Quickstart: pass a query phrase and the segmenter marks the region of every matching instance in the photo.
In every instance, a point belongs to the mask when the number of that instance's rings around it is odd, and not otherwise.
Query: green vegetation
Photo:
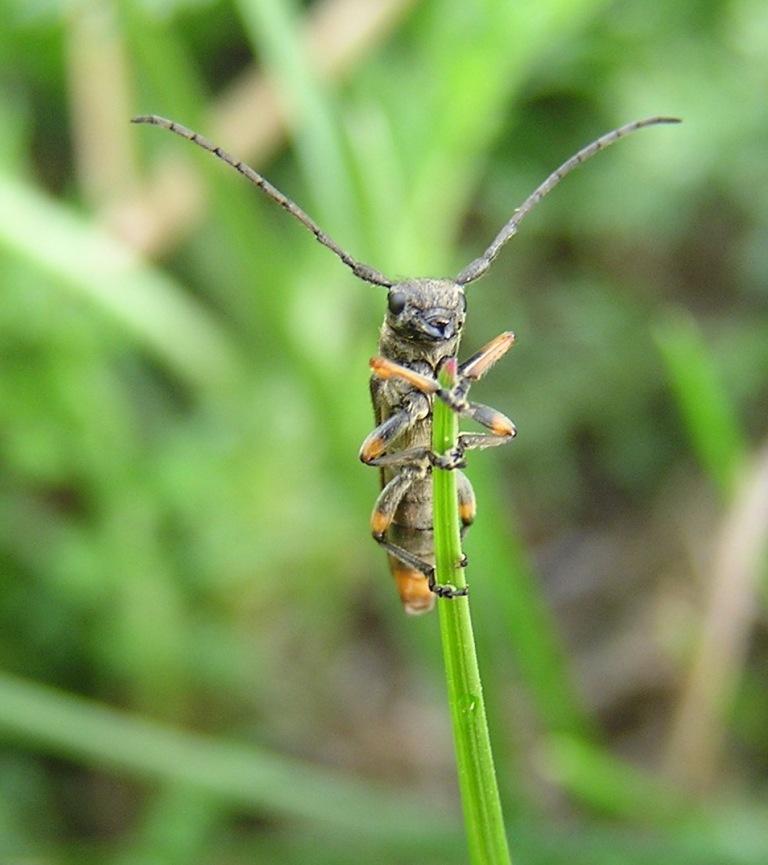
[[[0,861],[121,865],[272,862],[458,865],[467,861],[439,645],[439,617],[405,618],[367,524],[378,480],[355,456],[373,421],[366,388],[385,292],[357,281],[330,253],[235,173],[175,136],[128,122],[135,113],[163,113],[199,130],[264,173],[356,257],[391,275],[451,275],[478,254],[534,186],[581,145],[622,122],[654,114],[680,115],[682,126],[641,131],[572,174],[531,216],[482,281],[468,288],[469,315],[462,357],[508,328],[519,343],[472,392],[514,419],[520,434],[508,447],[468,456],[479,516],[468,537],[474,630],[501,796],[514,865],[764,865],[768,858],[765,774],[768,757],[764,607],[768,339],[765,66],[768,12],[759,0],[664,3],[544,0],[534,5],[497,0],[237,0],[126,0],[31,3],[8,0],[0,39]]]
[[[509,865],[510,860],[487,722],[487,717],[470,612],[469,597],[455,597],[451,603],[440,603],[438,609],[458,774],[470,859],[476,865]],[[466,588],[464,570],[459,564],[462,554],[456,476],[455,472],[436,469],[433,474],[435,549],[436,577],[438,584]],[[457,414],[446,405],[435,401],[432,442],[434,453],[447,454],[456,447],[459,427]],[[451,359],[440,373],[440,384],[448,390],[455,384],[456,362]]]

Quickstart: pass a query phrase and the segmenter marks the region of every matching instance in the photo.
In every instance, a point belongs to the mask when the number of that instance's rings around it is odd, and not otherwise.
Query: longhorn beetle
[[[366,464],[380,468],[382,488],[370,519],[373,538],[388,552],[389,562],[406,613],[419,614],[432,610],[435,596],[451,598],[468,591],[436,583],[434,569],[431,468],[456,469],[460,517],[464,530],[475,520],[475,498],[469,481],[461,471],[466,450],[502,445],[516,434],[515,425],[500,412],[467,399],[470,386],[487,372],[515,342],[512,332],[502,333],[460,366],[452,389],[441,389],[436,377],[444,361],[455,358],[466,313],[465,286],[483,276],[528,213],[572,170],[617,140],[647,126],[679,122],[678,118],[654,117],[626,124],[596,139],[562,164],[519,206],[483,254],[468,264],[455,278],[411,278],[395,281],[349,255],[293,201],[285,196],[257,172],[195,132],[175,122],[155,115],[134,117],[132,122],[163,127],[207,150],[239,172],[305,226],[321,244],[330,249],[359,279],[388,289],[388,309],[380,332],[379,357],[373,358],[370,388],[377,427],[363,441],[359,458]],[[460,434],[453,452],[436,455],[431,449],[432,403],[436,397],[489,431]]]

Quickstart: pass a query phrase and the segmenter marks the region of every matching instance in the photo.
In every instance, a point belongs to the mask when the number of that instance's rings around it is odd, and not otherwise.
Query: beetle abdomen
[[[393,557],[389,556],[390,566],[404,610],[408,615],[419,615],[430,612],[434,608],[435,596],[429,588],[427,578],[421,573],[403,564]]]

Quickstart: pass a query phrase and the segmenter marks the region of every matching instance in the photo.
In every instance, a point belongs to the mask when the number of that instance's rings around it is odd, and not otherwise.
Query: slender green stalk
[[[471,861],[475,865],[509,865],[510,861],[491,749],[473,634],[468,597],[459,597],[438,602],[441,634],[457,761],[458,776]],[[461,550],[455,471],[434,470],[433,486],[436,576],[439,583],[449,583],[459,588],[465,585],[464,571],[459,565]],[[455,412],[436,399],[433,426],[433,450],[441,454],[455,446],[458,429],[458,418]],[[452,386],[456,365],[454,361],[446,365],[440,376],[443,387]]]
[[[732,494],[740,479],[747,459],[748,446],[731,395],[722,382],[715,356],[700,329],[691,316],[680,311],[669,315],[655,329],[655,336],[667,373],[669,384],[688,432],[694,452],[713,480],[727,496]]]

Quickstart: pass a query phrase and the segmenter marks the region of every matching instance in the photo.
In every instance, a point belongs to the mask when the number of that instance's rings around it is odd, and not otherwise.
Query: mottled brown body
[[[378,350],[382,357],[435,379],[443,362],[457,353],[464,317],[463,288],[447,280],[410,280],[406,285],[409,294],[419,301],[422,309],[438,308],[445,311],[445,321],[453,323],[453,336],[444,340],[430,340],[414,329],[409,335],[398,332],[392,313],[388,312],[381,329]],[[432,478],[429,470],[423,477],[416,478],[405,491],[387,531],[388,540],[411,553],[425,563],[434,566],[434,553],[432,507]],[[400,379],[383,380],[375,375],[369,380],[375,420],[377,427],[389,418],[401,407],[404,398],[410,398],[422,404],[424,414],[400,435],[396,442],[397,451],[431,450],[433,395],[426,395]],[[389,565],[405,609],[412,613],[426,612],[433,608],[435,596],[429,588],[426,576],[389,553]],[[381,489],[400,472],[397,464],[381,467]]]
[[[397,282],[350,256],[299,207],[251,168],[195,132],[171,120],[154,115],[133,118],[133,122],[160,126],[198,145],[239,172],[308,229],[318,241],[329,249],[361,280],[388,288],[388,311],[381,332],[379,344],[380,357],[372,360],[371,394],[377,426],[364,441],[359,455],[365,464],[380,467],[382,488],[371,518],[372,537],[388,552],[391,569],[406,611],[415,614],[431,610],[435,596],[450,598],[467,592],[435,582],[432,519],[432,467],[459,471],[466,450],[503,444],[515,435],[514,425],[503,414],[467,399],[471,384],[483,376],[512,345],[515,337],[509,331],[501,334],[459,367],[454,386],[446,392],[436,381],[442,363],[456,355],[466,312],[464,287],[485,274],[506,242],[515,234],[521,221],[569,172],[618,139],[650,125],[679,122],[676,118],[654,117],[624,125],[596,139],[564,162],[519,206],[482,255],[472,261],[453,279],[410,279]],[[431,452],[432,405],[437,397],[458,413],[483,425],[489,432],[459,434],[455,451],[444,455]],[[475,502],[470,482],[459,472],[457,482],[460,518],[465,528],[474,520]]]
[[[387,316],[382,326],[379,347],[381,355],[372,361],[371,392],[377,426],[361,446],[360,457],[367,464],[381,467],[382,490],[372,511],[371,526],[374,539],[388,551],[390,566],[406,611],[413,614],[427,612],[434,604],[434,596],[454,597],[467,591],[436,583],[434,576],[432,470],[434,466],[459,471],[466,450],[500,444],[514,436],[514,424],[499,412],[466,399],[471,384],[483,375],[512,346],[513,334],[503,333],[459,368],[454,387],[447,392],[437,383],[438,374],[445,361],[455,359],[466,312],[466,301],[462,285],[451,279],[412,279],[390,287]],[[433,399],[445,400],[454,410],[483,424],[491,432],[459,434],[454,452],[438,455],[431,450]],[[467,478],[458,471],[457,490],[460,517],[465,528],[474,520],[475,496]]]

